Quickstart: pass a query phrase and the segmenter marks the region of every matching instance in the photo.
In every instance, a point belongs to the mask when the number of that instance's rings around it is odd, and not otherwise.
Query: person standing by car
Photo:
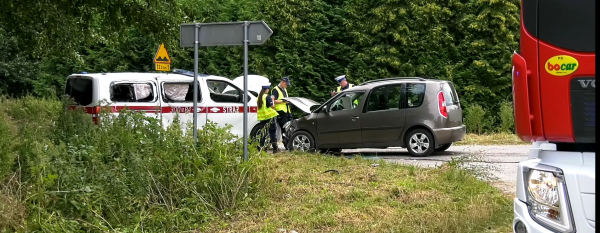
[[[338,93],[349,88],[353,87],[355,85],[348,83],[348,81],[346,79],[346,75],[342,75],[335,78],[335,79],[339,84],[338,88],[337,86],[337,91],[331,91],[331,96],[333,96]]]
[[[276,135],[275,120],[278,115],[277,111],[275,110],[275,106],[273,100],[273,96],[268,95],[270,88],[270,83],[262,86],[262,89],[257,99],[257,104],[258,108],[257,113],[257,119],[261,125],[259,128],[260,129],[258,134],[260,139],[260,147],[263,148],[265,147],[265,143],[266,137],[261,135],[267,132],[263,129],[267,129],[273,149],[273,153],[277,153],[278,151]]]
[[[283,77],[279,83],[279,85],[274,87],[271,91],[271,95],[272,95],[274,99],[275,109],[278,113],[277,122],[281,130],[283,140],[283,144],[287,146],[287,135],[283,135],[285,131],[283,127],[287,122],[291,120],[292,116],[291,115],[290,109],[286,101],[282,99],[289,97],[287,90],[287,88],[291,85],[290,81],[288,77]]]

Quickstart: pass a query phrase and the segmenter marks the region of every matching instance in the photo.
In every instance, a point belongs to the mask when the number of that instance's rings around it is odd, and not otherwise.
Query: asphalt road
[[[453,158],[460,159],[466,159],[465,166],[468,168],[474,168],[482,173],[482,179],[485,179],[505,193],[514,195],[516,183],[518,163],[527,159],[530,145],[511,145],[509,146],[451,146],[447,151],[443,152],[435,153],[427,157],[411,157],[406,149],[400,148],[376,149],[365,149],[343,150],[344,156],[360,155],[364,158],[375,159],[373,160],[382,159],[388,161],[425,167],[435,167],[449,161]]]

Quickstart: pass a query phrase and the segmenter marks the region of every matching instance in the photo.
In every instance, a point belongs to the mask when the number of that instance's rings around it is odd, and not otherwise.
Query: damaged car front
[[[312,112],[320,108],[321,104],[315,101],[306,98],[300,97],[289,97],[283,99],[295,107],[292,109],[298,109],[298,111],[292,110],[292,114],[295,115],[293,119],[286,123],[283,127],[285,131],[283,137],[290,138],[299,126],[300,124],[304,128],[311,125],[309,122],[314,122],[314,118],[317,116]],[[316,128],[316,124],[313,123],[312,126]],[[287,145],[288,149],[290,149]]]

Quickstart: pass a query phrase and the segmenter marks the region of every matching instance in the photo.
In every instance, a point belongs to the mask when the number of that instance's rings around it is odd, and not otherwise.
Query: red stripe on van
[[[141,111],[145,113],[192,113],[192,107],[165,106],[161,107],[157,106],[108,106],[110,107],[105,107],[108,111],[113,113],[117,113],[121,110],[126,109],[133,111]],[[223,106],[213,106],[209,107],[198,107],[198,113],[243,113],[243,107]],[[86,113],[91,114],[97,114],[97,110],[96,107],[85,107]],[[249,113],[257,113],[257,107],[250,106],[249,109],[250,109]],[[74,109],[76,107],[69,107],[70,109]]]

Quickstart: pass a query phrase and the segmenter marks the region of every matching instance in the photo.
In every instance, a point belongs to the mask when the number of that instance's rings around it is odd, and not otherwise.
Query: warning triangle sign
[[[154,58],[154,63],[160,63],[167,64],[171,64],[171,59],[165,47],[164,48],[164,44],[161,44],[158,49]]]

